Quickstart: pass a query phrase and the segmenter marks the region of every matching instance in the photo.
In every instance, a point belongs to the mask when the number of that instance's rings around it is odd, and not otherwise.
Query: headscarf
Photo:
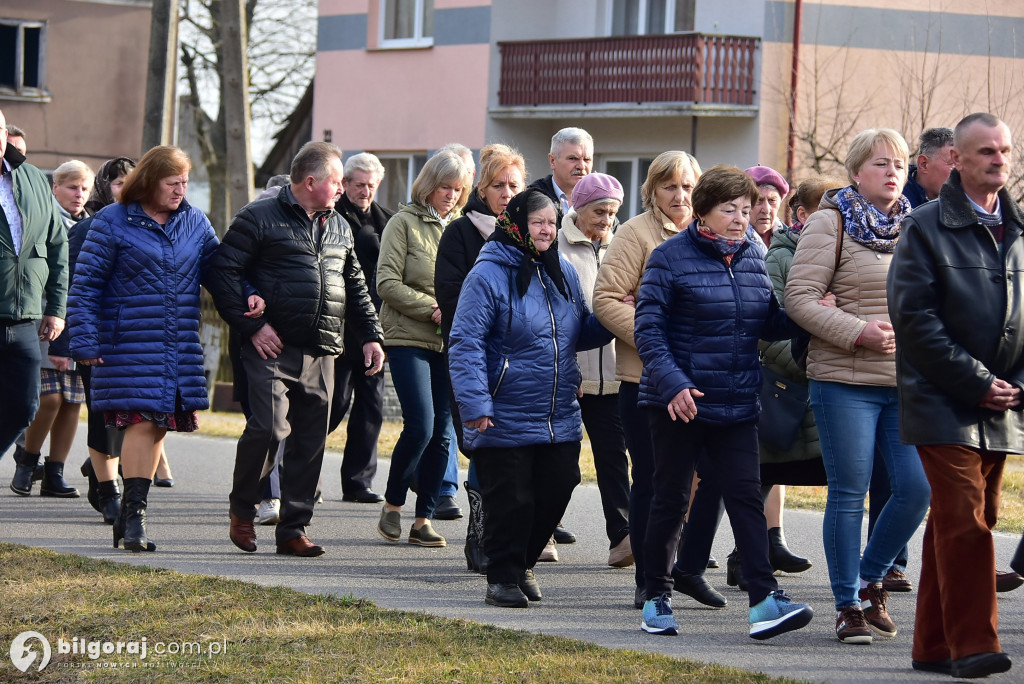
[[[570,300],[566,279],[562,271],[557,246],[557,236],[545,252],[539,252],[534,244],[529,232],[527,205],[528,197],[534,193],[544,194],[539,189],[528,188],[523,192],[514,196],[505,209],[497,218],[494,232],[489,239],[512,246],[521,252],[526,257],[522,259],[516,276],[517,290],[520,297],[525,296],[533,275],[533,265],[536,261],[547,273],[563,297]]]
[[[110,187],[113,181],[123,174],[127,174],[137,165],[133,159],[126,157],[117,157],[104,162],[96,173],[93,192],[85,206],[86,210],[91,213],[95,213],[104,207],[114,203],[114,199]]]
[[[893,253],[899,238],[902,222],[911,211],[910,203],[905,196],[900,196],[891,214],[887,216],[874,206],[851,185],[839,190],[834,198],[843,218],[843,227],[853,240],[877,252]]]

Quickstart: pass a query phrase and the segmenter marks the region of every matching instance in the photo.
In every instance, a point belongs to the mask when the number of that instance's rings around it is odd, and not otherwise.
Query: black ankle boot
[[[799,573],[809,569],[813,566],[807,559],[797,556],[791,552],[786,543],[781,526],[768,529],[769,549],[769,559],[773,569],[787,573]]]
[[[39,463],[40,457],[39,453],[29,453],[21,446],[17,444],[13,457],[16,464],[16,468],[15,473],[10,485],[10,489],[15,493],[22,496],[29,496],[31,492],[33,474]]]
[[[484,515],[482,507],[482,495],[480,491],[470,486],[468,482],[464,482],[464,486],[469,499],[470,508],[465,549],[465,553],[468,570],[481,574],[485,574],[488,566],[488,560],[484,552],[483,536],[484,532]]]
[[[743,573],[740,556],[738,549],[734,547],[733,551],[727,556],[727,584],[730,586],[737,586],[740,591],[747,591],[747,587]]]
[[[87,458],[80,468],[80,473],[88,479],[87,499],[92,507],[98,512],[103,513],[99,501],[99,482],[90,458]]]
[[[64,463],[47,460],[44,463],[44,476],[40,486],[40,496],[67,498],[76,498],[80,497],[79,491],[75,488],[70,486],[65,480],[63,475]]]
[[[117,520],[120,514],[120,493],[115,479],[107,482],[99,482],[97,489],[98,505],[97,510],[102,514],[105,523],[113,525]]]
[[[124,495],[119,516],[114,525],[113,536],[116,549],[120,540],[124,538],[124,548],[133,552],[148,551],[155,551],[157,546],[146,538],[145,522],[148,493],[152,481],[147,478],[125,478],[124,483]]]

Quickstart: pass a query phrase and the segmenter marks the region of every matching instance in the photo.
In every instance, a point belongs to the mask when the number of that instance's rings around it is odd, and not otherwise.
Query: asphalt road
[[[119,562],[168,568],[183,572],[222,576],[313,593],[369,598],[382,607],[422,612],[584,640],[612,648],[643,650],[799,679],[831,682],[950,681],[910,670],[910,656],[916,593],[892,595],[889,609],[900,630],[891,640],[876,638],[871,646],[842,645],[834,636],[834,611],[820,538],[821,516],[813,512],[787,511],[785,525],[791,549],[812,559],[814,567],[805,573],[780,577],[780,585],[797,601],[811,603],[817,616],[807,628],[760,643],[747,637],[747,595],[725,585],[724,559],[733,543],[726,519],[713,548],[724,568],[708,571],[707,578],[730,602],[724,610],[709,609],[679,594],[673,601],[681,633],[673,638],[648,635],[639,630],[640,613],[632,608],[633,569],[609,568],[597,487],[577,487],[563,523],[578,535],[578,544],[559,547],[561,562],[538,564],[537,574],[545,599],[525,610],[495,608],[484,604],[485,579],[466,570],[463,554],[465,520],[435,523],[435,528],[448,539],[449,547],[436,550],[386,542],[375,532],[380,506],[342,502],[339,477],[340,455],[328,453],[324,466],[325,503],[319,506],[307,534],[328,551],[318,559],[300,559],[275,555],[271,527],[257,527],[262,546],[253,556],[237,550],[228,539],[227,499],[233,466],[234,441],[194,436],[169,435],[167,444],[176,486],[151,490],[148,532],[160,547],[156,553],[135,554],[111,548],[111,532],[84,499],[86,481],[77,471],[86,454],[81,430],[70,460],[68,480],[82,491],[83,498],[71,500],[47,498],[16,496],[7,489],[15,467],[9,454],[0,461],[0,538],[7,541]],[[1024,588],[999,598],[1002,645],[1011,656],[1021,657],[1016,670],[992,679],[1003,682],[1024,681]],[[997,565],[1006,568],[1017,543],[1015,536],[996,534]],[[911,543],[911,577],[916,583],[920,554],[920,531]],[[388,462],[382,461],[374,489],[384,491]],[[459,501],[468,508],[462,489]]]

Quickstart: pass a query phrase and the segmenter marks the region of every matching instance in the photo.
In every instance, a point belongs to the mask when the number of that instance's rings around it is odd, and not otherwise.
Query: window
[[[640,157],[638,158],[606,158],[603,163],[604,171],[602,172],[617,178],[623,187],[624,198],[617,215],[621,223],[643,212],[642,204],[640,198],[640,188],[647,176],[648,170],[654,158],[649,157]]]
[[[386,48],[419,47],[428,47],[433,45],[433,23],[434,15],[433,0],[380,0],[380,24],[379,47]]]
[[[637,35],[660,34],[687,31],[692,31],[694,27],[695,0],[613,0],[610,7],[609,34],[614,35]]]
[[[415,154],[396,156],[376,153],[385,169],[385,173],[377,193],[376,201],[383,206],[391,210],[397,210],[400,203],[407,203],[411,201],[411,187],[414,180],[427,161],[427,154]]]
[[[0,19],[0,93],[9,93],[31,97],[46,96],[44,77],[46,24],[42,22]]]

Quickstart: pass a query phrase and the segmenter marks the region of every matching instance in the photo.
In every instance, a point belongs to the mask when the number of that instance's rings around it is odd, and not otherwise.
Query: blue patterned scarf
[[[843,217],[843,227],[853,240],[875,251],[886,253],[893,253],[899,238],[902,222],[912,209],[906,197],[901,195],[891,214],[887,216],[877,209],[852,186],[847,186],[836,193],[834,198]]]
[[[697,231],[700,237],[710,240],[715,248],[722,257],[728,268],[731,267],[731,262],[734,256],[744,245],[747,241],[746,237],[735,240],[729,239],[716,233],[702,223],[698,223]]]

